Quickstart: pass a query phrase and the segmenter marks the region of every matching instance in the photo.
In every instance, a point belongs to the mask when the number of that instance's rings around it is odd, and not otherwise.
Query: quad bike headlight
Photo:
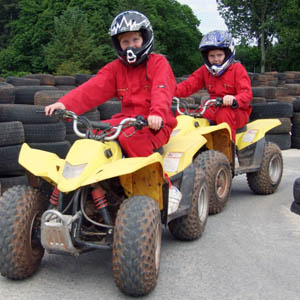
[[[66,161],[62,175],[67,179],[70,179],[75,178],[80,176],[87,164],[87,163],[82,164],[78,165],[73,165],[67,162]]]

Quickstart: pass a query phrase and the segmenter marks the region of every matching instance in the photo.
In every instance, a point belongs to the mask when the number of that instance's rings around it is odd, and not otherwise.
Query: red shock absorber
[[[103,208],[108,206],[107,199],[106,200],[105,195],[103,190],[100,186],[99,188],[94,189],[91,194],[92,194],[93,200],[95,205],[97,209],[97,210],[101,210]]]
[[[107,211],[108,202],[105,196],[103,189],[101,187],[97,187],[99,188],[96,188],[91,192],[93,199],[95,205],[98,211],[101,211],[103,217],[105,222],[108,224],[111,224],[111,219],[108,210]]]
[[[54,205],[54,206],[58,206],[59,202],[59,195],[60,191],[55,187],[53,190],[53,191],[50,197],[50,203]]]

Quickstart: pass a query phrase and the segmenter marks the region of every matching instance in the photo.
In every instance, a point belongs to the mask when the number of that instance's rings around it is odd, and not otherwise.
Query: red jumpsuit
[[[212,107],[204,113],[204,117],[210,120],[214,121],[218,124],[224,122],[228,123],[231,129],[232,134],[232,138],[235,142],[235,135],[236,129],[240,128],[247,124],[252,108],[250,104],[252,97],[251,81],[246,70],[241,63],[235,62],[219,77],[214,77],[207,69],[204,65],[198,69],[186,80],[178,84],[177,83],[176,97],[187,97],[193,94],[199,90],[205,88],[209,94],[211,99],[218,97],[222,98],[226,95],[234,95],[238,104],[238,109],[233,109],[232,107],[224,106],[218,108]]]
[[[177,121],[171,111],[171,104],[176,88],[176,82],[171,68],[167,60],[164,56],[152,53],[147,61],[137,66],[127,66],[118,59],[115,60],[100,69],[97,75],[62,97],[59,101],[65,105],[66,109],[74,112],[79,115],[93,108],[102,104],[110,98],[117,97],[122,103],[121,108],[121,112],[113,116],[109,123],[113,125],[119,124],[121,120],[127,117],[135,117],[142,114],[147,120],[148,115],[160,116],[163,121],[163,128],[158,131],[155,131],[148,128],[144,128],[131,136],[127,137],[121,133],[118,139],[124,151],[127,155],[132,157],[141,156],[147,156],[153,153],[153,150],[160,147],[168,142],[172,129],[177,125]],[[133,131],[133,127],[123,130],[127,136]]]

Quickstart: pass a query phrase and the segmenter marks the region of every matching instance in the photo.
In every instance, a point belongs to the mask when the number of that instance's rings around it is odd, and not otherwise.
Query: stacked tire
[[[3,122],[20,121],[23,125],[25,142],[29,144],[33,148],[52,152],[63,158],[65,157],[70,147],[70,142],[65,141],[66,131],[65,125],[55,117],[46,117],[44,113],[44,106],[20,104],[4,104],[0,106],[0,118]]]
[[[21,147],[25,140],[24,128],[22,123],[18,121],[10,121],[6,122],[2,121],[0,116],[0,174],[1,194],[7,190],[10,186],[21,184],[27,184],[27,179],[25,175],[25,171],[23,167],[18,163],[18,158]]]
[[[76,88],[76,81],[75,77],[71,76],[55,76],[55,87],[60,90],[65,90],[69,91],[75,88]]]
[[[120,113],[121,109],[121,102],[120,100],[116,98],[112,98],[101,105],[97,107],[101,115],[101,120],[106,120],[111,119],[111,117],[115,114]]]
[[[277,102],[270,102],[268,103],[260,103],[252,104],[253,109],[249,119],[252,121],[258,119],[279,118],[282,124],[273,129],[267,133],[266,137],[266,141],[272,142],[278,145],[281,150],[291,149],[291,133],[290,135],[291,127],[291,118],[293,115],[293,106],[291,103]]]
[[[293,148],[300,149],[300,98],[297,98],[293,103],[293,112],[292,123],[292,127],[291,134],[292,132],[291,139],[291,147]]]
[[[299,215],[300,215],[300,177],[294,181],[293,189],[293,193],[294,201],[293,200],[290,210],[291,208],[291,211]]]

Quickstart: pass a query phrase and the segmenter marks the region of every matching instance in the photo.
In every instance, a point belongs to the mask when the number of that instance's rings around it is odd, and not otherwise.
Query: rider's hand
[[[159,130],[161,128],[162,122],[162,118],[160,116],[150,115],[149,115],[147,119],[149,128],[150,128],[154,130]]]
[[[235,98],[235,96],[231,95],[225,95],[223,98],[223,105],[226,106],[232,106],[233,102]]]
[[[56,102],[56,103],[49,105],[45,107],[45,115],[47,116],[51,116],[55,110],[62,109],[60,110],[65,110],[65,106],[64,104],[60,102]]]

